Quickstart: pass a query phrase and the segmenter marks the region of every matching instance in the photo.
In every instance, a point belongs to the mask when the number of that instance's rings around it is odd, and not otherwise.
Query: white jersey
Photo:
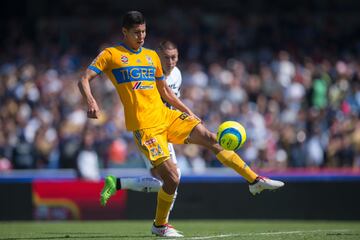
[[[171,88],[173,92],[174,92],[177,97],[180,97],[180,87],[182,82],[182,78],[180,70],[175,66],[173,70],[171,71],[170,75],[166,77],[166,82],[169,87],[170,88]]]

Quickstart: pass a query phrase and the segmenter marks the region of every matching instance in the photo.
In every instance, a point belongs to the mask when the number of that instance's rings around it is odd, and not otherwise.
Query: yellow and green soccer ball
[[[235,151],[239,149],[245,143],[246,139],[246,133],[245,129],[240,123],[233,121],[226,121],[221,124],[218,129],[217,134],[217,140],[222,147],[227,150],[231,150]]]

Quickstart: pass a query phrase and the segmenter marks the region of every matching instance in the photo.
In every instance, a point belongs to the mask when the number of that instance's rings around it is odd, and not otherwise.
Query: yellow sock
[[[255,180],[258,175],[254,172],[251,169],[234,151],[223,150],[216,155],[216,156],[219,161],[226,166],[227,166],[233,169],[242,176],[250,183],[251,183]]]
[[[174,198],[174,194],[170,195],[165,192],[164,192],[163,188],[161,188],[158,193],[157,198],[157,207],[156,211],[155,224],[156,226],[160,226],[163,225],[167,223],[167,217],[169,213],[172,202]]]

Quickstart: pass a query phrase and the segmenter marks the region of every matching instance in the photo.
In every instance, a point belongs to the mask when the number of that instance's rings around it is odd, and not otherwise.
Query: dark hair
[[[163,50],[161,51],[166,50],[177,49],[177,48],[176,44],[171,41],[167,40],[163,40],[165,41],[160,42],[159,46],[159,50]]]
[[[127,28],[125,29],[129,29],[131,28],[135,25],[139,24],[143,24],[145,23],[145,19],[141,12],[137,11],[129,11],[123,15],[122,22],[122,27]]]

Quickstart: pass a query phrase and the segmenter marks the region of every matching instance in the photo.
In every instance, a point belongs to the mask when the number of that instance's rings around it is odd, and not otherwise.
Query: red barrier
[[[107,219],[124,219],[127,200],[127,192],[122,190],[117,192],[117,194],[110,199],[106,207],[102,207],[99,202],[99,194],[104,183],[98,182],[76,181],[35,181],[32,183],[33,203],[33,211],[34,219],[43,220],[47,219],[58,220],[69,220],[67,219],[80,220]]]

